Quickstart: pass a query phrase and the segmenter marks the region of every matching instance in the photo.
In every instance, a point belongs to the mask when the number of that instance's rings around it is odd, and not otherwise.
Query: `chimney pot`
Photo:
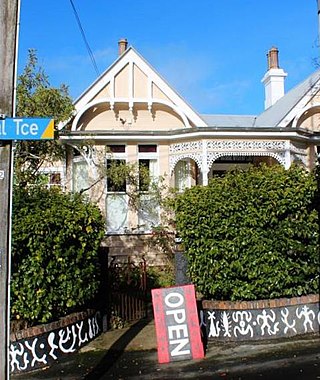
[[[127,47],[128,44],[127,39],[123,38],[118,41],[119,52],[119,56],[123,54],[126,51]]]
[[[278,69],[279,67],[279,61],[278,54],[279,52],[277,48],[276,47],[272,47],[267,54],[268,64],[268,70],[275,68]]]

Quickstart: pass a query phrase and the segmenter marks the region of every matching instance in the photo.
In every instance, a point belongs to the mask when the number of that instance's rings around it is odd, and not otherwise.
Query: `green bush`
[[[230,300],[248,300],[297,296],[319,292],[319,253],[318,242],[319,232],[317,206],[315,201],[317,186],[315,175],[307,173],[301,168],[295,166],[286,171],[280,166],[264,166],[257,168],[252,167],[247,171],[234,171],[221,178],[215,177],[207,187],[192,187],[176,198],[175,207],[177,229],[182,238],[187,256],[189,275],[199,292],[207,298]]]
[[[167,287],[175,285],[175,281],[173,267],[172,265],[165,265],[163,266],[152,266],[148,267],[147,274],[147,285],[148,289],[159,288]]]
[[[94,297],[97,292],[99,285],[98,249],[104,233],[104,223],[100,212],[97,207],[91,204],[78,194],[71,194],[63,193],[57,189],[32,188],[28,190],[16,189],[14,194],[13,211],[12,246],[11,312],[13,319],[24,319],[31,323],[46,322],[56,319],[85,305]]]

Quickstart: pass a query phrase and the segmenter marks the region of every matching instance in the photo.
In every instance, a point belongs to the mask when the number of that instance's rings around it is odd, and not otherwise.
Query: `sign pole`
[[[6,141],[0,140],[0,379],[6,380],[9,379],[9,295],[10,263],[11,207],[12,147],[12,141]],[[19,0],[2,0],[0,3],[0,105],[0,118],[14,115],[14,100],[16,68],[17,32],[19,5]]]

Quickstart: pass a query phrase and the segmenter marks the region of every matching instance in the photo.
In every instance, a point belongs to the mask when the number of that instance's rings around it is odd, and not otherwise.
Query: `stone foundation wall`
[[[202,301],[202,309],[200,312],[201,328],[206,331],[208,340],[229,341],[259,340],[265,339],[291,337],[302,334],[315,333],[319,333],[320,325],[319,295],[310,295],[300,297],[240,302],[216,301]]]
[[[10,336],[10,348],[9,352],[10,370],[11,373],[19,373],[23,371],[29,371],[41,368],[52,364],[63,356],[75,352],[88,343],[100,334],[102,330],[100,312],[88,311],[89,312],[76,313],[51,323],[33,327],[20,331]]]

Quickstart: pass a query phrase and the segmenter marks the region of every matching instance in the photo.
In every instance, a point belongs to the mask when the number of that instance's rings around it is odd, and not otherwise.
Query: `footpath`
[[[9,380],[99,380],[116,379],[120,380],[133,379],[145,380],[154,379],[190,379],[267,380],[276,380],[286,378],[293,380],[297,379],[306,380],[320,379],[320,338],[319,331],[311,335],[297,337],[293,339],[273,340],[250,343],[219,343],[209,342],[204,359],[200,360],[180,361],[167,364],[158,364],[157,357],[157,347],[154,320],[141,320],[135,324],[120,330],[107,331],[76,353],[68,355],[63,361],[55,363],[52,367],[32,372],[12,375]]]

